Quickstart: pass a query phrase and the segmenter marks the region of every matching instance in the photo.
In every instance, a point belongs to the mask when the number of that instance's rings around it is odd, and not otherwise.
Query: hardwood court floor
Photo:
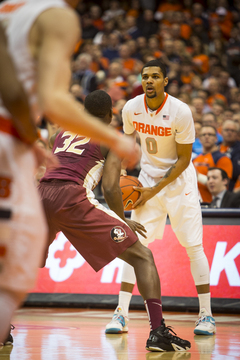
[[[191,342],[192,346],[189,352],[183,353],[150,353],[145,350],[145,344],[149,334],[149,325],[145,311],[130,311],[129,334],[105,336],[105,324],[111,320],[113,310],[66,309],[46,308],[24,308],[17,311],[12,322],[16,327],[12,332],[14,339],[14,346],[4,346],[0,351],[0,360],[117,360],[211,360],[231,360],[240,359],[240,315],[216,315],[217,331],[216,336],[194,336],[193,331],[196,314],[165,312],[166,325],[171,325],[180,337],[187,339]]]

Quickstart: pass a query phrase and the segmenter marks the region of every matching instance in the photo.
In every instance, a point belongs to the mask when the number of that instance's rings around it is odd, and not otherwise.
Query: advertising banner
[[[68,241],[62,233],[59,233],[49,249],[49,255],[44,268],[39,270],[38,276],[35,288],[31,290],[31,293],[58,293],[91,294],[110,294],[115,295],[119,293],[123,263],[120,259],[116,259],[102,269],[97,273],[91,268],[85,260]],[[206,255],[209,261],[210,271],[210,281],[212,297],[221,298],[240,298],[240,233],[239,226],[229,225],[203,225],[203,243]],[[162,291],[162,296],[174,296],[195,297],[197,294],[190,270],[190,263],[185,249],[181,246],[172,230],[170,225],[166,225],[164,235],[162,240],[156,240],[148,246],[152,250],[157,268],[160,276]],[[133,294],[140,295],[136,285]]]

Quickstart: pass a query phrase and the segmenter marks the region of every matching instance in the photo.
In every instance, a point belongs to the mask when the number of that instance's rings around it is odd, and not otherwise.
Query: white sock
[[[199,307],[200,311],[198,312],[201,312],[201,309],[205,309],[208,313],[211,317],[212,316],[211,307],[211,296],[210,292],[208,293],[198,294],[199,302]]]
[[[132,295],[132,293],[123,291],[120,291],[119,294],[119,303],[118,305],[122,307],[124,312],[125,312],[126,316],[128,316],[129,308]]]

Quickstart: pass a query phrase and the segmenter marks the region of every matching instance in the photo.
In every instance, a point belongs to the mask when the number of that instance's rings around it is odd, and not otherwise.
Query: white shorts
[[[10,135],[0,132],[0,210],[2,210],[0,221],[0,288],[17,292],[26,292],[34,286],[38,268],[42,259],[45,243],[47,236],[47,228],[44,214],[37,190],[34,182],[35,160],[32,149]],[[8,219],[3,217],[9,210],[12,216]]]
[[[147,239],[146,239],[139,235],[140,240],[145,246],[157,239],[162,239],[168,213],[172,228],[181,245],[185,247],[195,246],[202,243],[202,217],[197,185],[196,173],[192,163],[191,163],[187,169],[174,181],[161,190],[159,193],[149,200],[142,206],[138,209],[132,211],[132,219],[144,225],[147,231]],[[160,180],[150,177],[142,169],[138,178],[144,187],[152,187]]]

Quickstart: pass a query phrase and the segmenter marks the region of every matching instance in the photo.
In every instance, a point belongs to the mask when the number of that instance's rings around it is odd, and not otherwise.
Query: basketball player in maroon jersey
[[[132,265],[135,270],[139,291],[143,298],[148,312],[151,331],[146,348],[152,352],[152,338],[155,338],[154,351],[184,351],[190,348],[190,342],[171,335],[162,318],[162,309],[160,303],[160,283],[156,267],[150,250],[143,246],[138,239],[136,232],[144,236],[144,227],[136,222],[125,219],[121,191],[119,184],[121,162],[115,154],[93,143],[90,138],[80,136],[67,131],[61,131],[56,137],[53,148],[53,154],[58,157],[60,164],[59,169],[47,171],[44,177],[40,180],[39,191],[47,217],[49,232],[48,247],[56,237],[57,232],[62,231],[71,243],[92,267],[96,272],[117,257]],[[85,108],[92,114],[99,117],[105,122],[110,123],[112,116],[112,104],[111,99],[107,93],[101,90],[96,90],[88,95],[85,100]],[[101,177],[104,196],[111,210],[107,209],[96,200],[92,190],[97,184]]]

